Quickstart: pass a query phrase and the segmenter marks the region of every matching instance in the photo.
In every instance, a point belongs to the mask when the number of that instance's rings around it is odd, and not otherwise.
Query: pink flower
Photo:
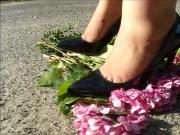
[[[86,131],[89,130],[90,126],[89,128],[88,120],[92,117],[88,115],[83,115],[85,116],[81,117],[81,119],[77,118],[74,122],[74,126],[80,133],[80,135],[85,135]]]
[[[78,130],[80,135],[99,135],[99,134],[103,135],[107,135],[107,133],[108,133],[110,129],[112,124],[112,120],[109,118],[105,116],[92,116],[86,115],[85,117],[85,115],[80,119],[76,119],[74,124],[76,129]]]
[[[145,90],[131,89],[127,90],[121,89],[112,91],[111,95],[109,99],[110,106],[105,106],[97,104],[93,104],[89,105],[81,103],[77,104],[73,106],[73,113],[76,118],[74,124],[76,128],[80,135],[136,135],[140,134],[142,130],[146,129],[147,125],[147,114],[153,111],[161,111],[171,109],[176,102],[177,97],[180,92],[180,68],[176,66],[172,65],[170,69],[171,72],[166,73],[162,76],[158,76],[154,73],[150,78],[147,86]],[[125,116],[120,116],[116,119],[112,119],[107,115],[113,113],[117,115],[123,112],[132,113]],[[174,62],[180,63],[179,55]]]
[[[164,79],[159,78],[159,80],[155,85],[149,84],[145,90],[140,91],[136,89],[130,89],[126,91],[122,89],[113,91],[111,94],[111,96],[109,99],[111,104],[115,107],[125,111],[137,114],[145,114],[149,113],[154,110],[158,111],[165,110],[176,103],[176,98],[178,94],[180,91],[180,77],[173,77],[171,78],[162,78]]]
[[[115,135],[121,135],[123,134],[126,135],[124,134],[129,135],[135,135],[140,133],[141,131],[141,130],[145,129],[147,125],[146,122],[147,120],[145,116],[143,115],[137,115],[132,114],[125,116],[121,116],[117,118],[118,123],[112,126],[110,132],[108,133]]]
[[[82,116],[86,115],[92,116],[99,115],[107,114],[113,111],[110,107],[106,107],[102,105],[93,104],[89,105],[81,103],[78,104],[77,104],[73,107],[72,111],[74,115],[75,116],[79,118],[84,117]]]
[[[106,116],[87,116],[89,115],[84,116],[80,119],[76,119],[75,122],[75,126],[77,130],[78,130],[80,135],[135,135],[140,133],[141,131],[142,130],[146,128],[146,117],[144,116],[135,115],[131,114],[131,115],[126,116],[128,117],[122,116],[118,117],[117,121],[113,125],[112,119]]]

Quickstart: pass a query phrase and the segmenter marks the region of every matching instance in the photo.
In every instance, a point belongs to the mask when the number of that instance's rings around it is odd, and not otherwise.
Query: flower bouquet
[[[49,60],[49,70],[40,77],[38,81],[38,86],[46,86],[55,88],[58,92],[58,106],[61,112],[65,114],[70,116],[74,115],[75,117],[74,125],[80,135],[135,135],[140,134],[147,128],[148,124],[148,114],[155,112],[160,112],[172,109],[176,103],[177,97],[180,92],[180,55],[177,55],[174,61],[174,64],[167,68],[165,68],[166,60],[155,68],[147,81],[147,85],[144,90],[132,89],[124,90],[126,89],[116,89],[111,92],[111,96],[109,98],[103,97],[79,97],[75,95],[70,95],[67,91],[68,87],[74,82],[78,80],[82,77],[86,75],[93,70],[97,68],[104,62],[106,57],[109,53],[112,47],[111,45],[106,46],[108,51],[98,56],[85,56],[81,54],[70,52],[66,52],[57,48],[56,45],[59,41],[76,37],[80,36],[82,34],[79,32],[74,32],[72,25],[64,29],[55,31],[51,31],[45,34],[42,39],[37,45],[44,55],[43,56]],[[111,44],[113,43],[114,39],[110,43]]]

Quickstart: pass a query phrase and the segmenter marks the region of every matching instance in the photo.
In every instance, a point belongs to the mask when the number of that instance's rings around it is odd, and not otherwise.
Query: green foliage
[[[38,86],[42,87],[42,86],[46,87],[50,87],[55,86],[55,85],[59,80],[62,76],[62,71],[60,69],[56,68],[51,68],[41,76],[38,81]]]
[[[98,98],[94,98],[95,101],[104,103],[108,103],[108,99],[104,97],[105,98],[101,97],[96,97]]]
[[[41,42],[39,42],[38,41],[37,46],[42,53],[49,54],[53,54],[62,55],[55,49],[53,48],[56,47],[58,42],[61,42],[68,39],[80,37],[81,36],[81,32],[73,30],[77,27],[76,26],[70,25],[62,29],[59,29],[55,31],[50,31],[44,34],[42,38],[41,37]]]
[[[57,31],[49,31],[49,32],[44,34],[42,40],[50,43],[58,43],[56,42],[61,41],[74,38],[82,36],[81,35],[81,33],[77,31],[76,33],[74,29],[77,27],[75,26],[70,25],[62,29],[58,29]]]
[[[65,63],[50,62],[49,65],[49,70],[43,74],[42,75],[39,79],[38,82],[38,86],[50,87],[54,87],[57,89],[58,93],[58,99],[57,103],[61,112],[67,115],[70,113],[70,109],[73,103],[83,98],[77,96],[71,95],[67,91],[70,85],[71,87],[72,83],[78,80],[89,73],[90,71],[90,69],[81,65],[70,64],[68,65]]]
[[[84,76],[85,76],[90,72],[92,71],[88,68],[82,65],[70,64],[72,65],[66,65],[66,69],[63,70],[63,74],[62,76],[64,81],[67,81],[74,82],[80,79]]]
[[[62,82],[60,86],[58,88],[58,95],[61,96],[62,96],[67,93],[67,89],[71,86],[72,82],[69,82],[66,81]]]
[[[73,82],[77,81],[78,80],[82,77],[86,75],[87,73],[88,75],[89,70],[85,68],[80,66],[81,65],[73,65],[75,64],[67,66],[69,68],[66,68],[62,74],[62,80],[63,80],[60,85],[59,85],[57,89],[58,91],[58,103],[57,101],[60,111],[65,114],[66,114],[66,115],[70,113],[70,109],[72,104],[81,99],[82,98],[77,96],[71,95],[69,94],[67,90],[68,90],[69,86],[71,86]]]
[[[77,96],[71,95],[68,93],[66,93],[60,96],[58,96],[58,101],[57,101],[59,108],[59,109],[62,113],[66,115],[70,114],[70,111],[71,107],[73,104],[74,103],[82,98]]]
[[[41,41],[37,43],[37,46],[44,55],[45,53],[49,60],[50,60],[48,65],[50,69],[46,72],[39,78],[38,82],[38,86],[44,86],[53,87],[57,89],[58,93],[58,98],[57,103],[60,111],[66,115],[70,114],[70,110],[72,105],[78,101],[83,100],[84,100],[89,103],[107,103],[109,99],[101,97],[79,97],[68,93],[68,89],[72,84],[74,82],[85,76],[91,72],[93,70],[97,69],[104,61],[107,55],[107,53],[102,54],[104,55],[94,56],[87,56],[80,54],[71,52],[67,52],[58,48],[57,47],[57,43],[68,39],[80,37],[81,33],[77,31],[75,32],[74,27],[75,29],[75,27],[71,25],[63,29],[60,29],[56,31],[50,31],[47,33],[45,33],[41,39]],[[115,38],[109,43],[113,44]],[[112,47],[108,46],[108,50],[110,50],[109,48],[113,48]]]
[[[49,64],[50,66],[49,70],[42,75],[38,81],[38,85],[41,86],[55,87],[58,91],[58,98],[57,103],[59,107],[59,109],[62,113],[67,115],[70,114],[70,110],[72,105],[76,102],[80,100],[85,100],[90,103],[100,102],[104,103],[108,102],[108,100],[107,98],[99,97],[94,98],[90,97],[81,97],[69,94],[68,91],[69,86],[71,86],[73,82],[74,82],[87,75],[91,70],[87,68],[80,65],[76,65],[74,64],[70,65],[66,65],[66,66],[65,70],[62,65],[58,67],[59,63],[54,62],[52,62]]]
[[[71,106],[77,102],[83,101],[89,103],[98,103],[107,104],[108,102],[108,98],[106,97],[81,97],[69,94],[68,92],[68,88],[72,85],[72,83],[80,79],[90,73],[91,71],[96,69],[102,65],[109,54],[111,52],[112,46],[110,45],[107,46],[107,52],[102,54],[103,55],[95,56],[87,56],[80,54],[71,52],[67,52],[58,48],[57,47],[57,43],[68,39],[80,37],[81,33],[77,31],[75,32],[74,27],[75,29],[75,27],[71,25],[63,29],[60,29],[56,31],[49,31],[48,33],[44,34],[41,40],[41,42],[38,42],[37,47],[47,56],[50,61],[48,65],[49,66],[49,70],[42,75],[39,79],[38,82],[38,86],[40,86],[53,87],[57,89],[58,93],[58,98],[57,102],[59,109],[62,113],[67,115],[70,114]],[[159,64],[158,65],[154,70],[163,71],[165,66],[166,62],[163,62]],[[115,39],[115,37],[114,37],[109,44],[113,44]],[[180,55],[180,50],[178,52]]]

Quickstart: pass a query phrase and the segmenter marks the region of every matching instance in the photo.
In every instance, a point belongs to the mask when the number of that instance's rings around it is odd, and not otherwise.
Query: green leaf
[[[65,94],[58,96],[58,102],[57,100],[58,104],[59,104],[63,103],[67,105],[69,105],[81,99],[81,97],[75,96],[68,93],[65,93]]]
[[[68,104],[67,106],[64,101],[64,100],[67,96],[67,94],[63,94],[65,95],[58,96],[58,100],[57,101],[59,109],[59,111],[66,115],[70,112],[70,108]]]
[[[88,101],[90,103],[94,103],[99,102],[104,103],[108,103],[108,98],[106,97],[85,97],[82,99],[86,99],[86,101]]]
[[[64,101],[64,100],[68,95],[68,93],[66,93],[60,96],[58,96],[57,103],[58,105]]]
[[[68,115],[70,113],[70,109],[73,103],[74,103],[81,99],[81,97],[74,96],[69,94],[70,93],[66,93],[60,96],[58,96],[58,102],[57,100],[59,108],[59,109],[63,114]]]
[[[73,96],[68,96],[70,97],[66,97],[63,102],[67,105],[69,105],[81,99],[81,97]]]
[[[68,115],[70,112],[70,106],[63,103],[59,104],[59,109],[63,114]]]
[[[60,79],[62,76],[62,71],[60,69],[56,68],[50,68],[49,71],[48,71],[41,76],[38,81],[38,86],[51,87],[55,85],[57,83],[58,79]]]
[[[82,78],[82,77],[87,75],[90,71],[90,70],[86,68],[81,65],[71,64],[73,65],[68,65],[66,66],[66,70],[64,74],[63,75],[63,79],[66,81],[74,82]]]
[[[109,102],[108,98],[98,97],[99,98],[95,98],[93,99],[99,102],[108,103]]]
[[[58,90],[58,95],[60,96],[66,93],[67,93],[67,91],[70,85],[71,87],[72,83],[73,82],[69,82],[65,81],[67,82],[62,82],[59,87]]]

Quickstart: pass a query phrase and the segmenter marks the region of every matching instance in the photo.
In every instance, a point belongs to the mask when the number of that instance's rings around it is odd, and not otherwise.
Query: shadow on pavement
[[[149,126],[146,132],[142,133],[142,135],[172,135],[171,131],[169,130],[174,126],[168,123],[163,120],[157,120],[153,118],[150,118],[149,121]]]

